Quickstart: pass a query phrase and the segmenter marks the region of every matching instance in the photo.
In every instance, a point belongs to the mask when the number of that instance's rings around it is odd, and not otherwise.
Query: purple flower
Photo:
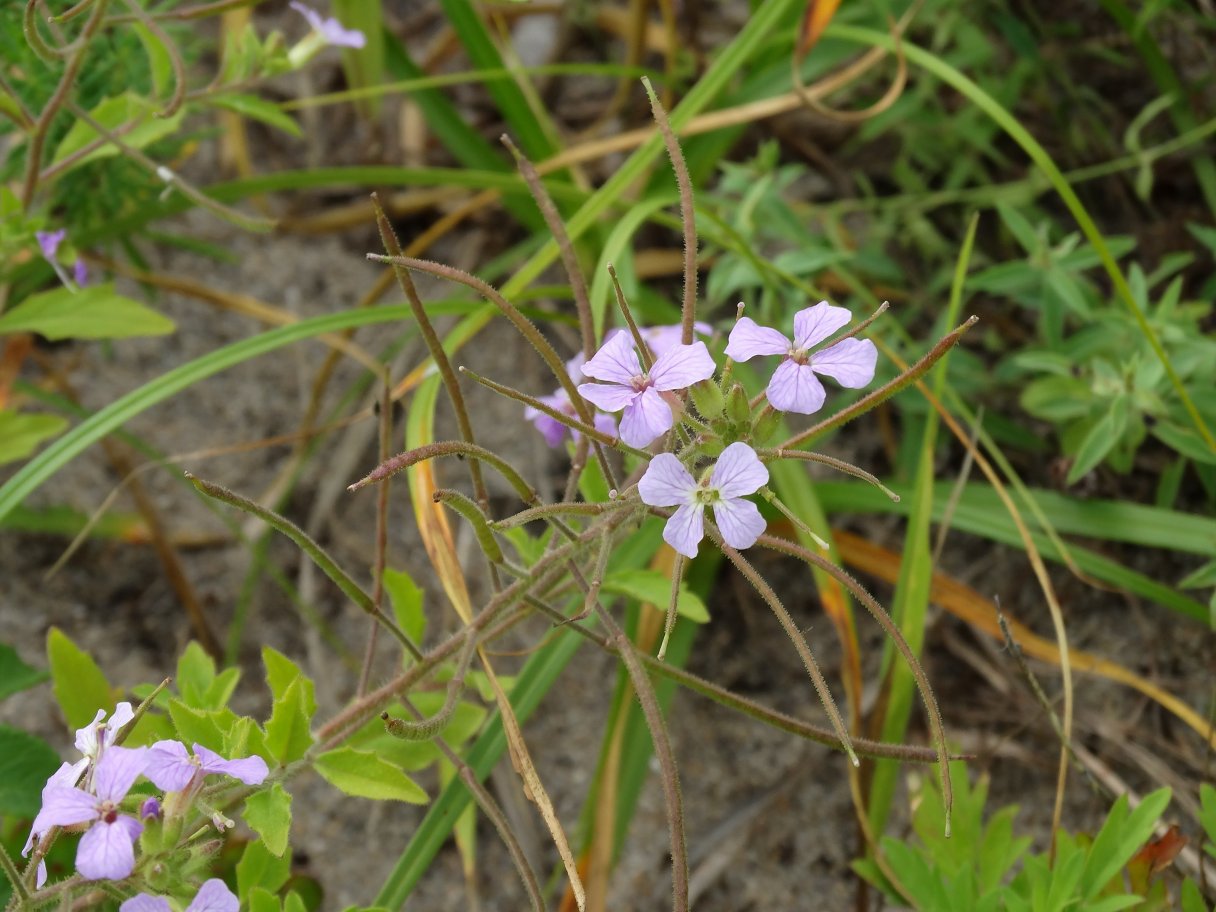
[[[77,871],[87,880],[126,878],[134,868],[134,844],[142,831],[142,824],[134,818],[119,813],[119,805],[136,779],[144,770],[148,748],[133,748],[111,747],[103,752],[93,771],[93,794],[78,788],[62,785],[44,791],[44,803],[39,815],[45,825],[64,826],[92,823],[79,843],[76,860]]]
[[[217,878],[212,878],[203,883],[195,897],[186,908],[184,912],[238,912],[240,902],[223,881]],[[118,912],[171,912],[171,906],[164,897],[155,897],[145,893],[140,893],[122,903]]]
[[[98,710],[92,723],[76,731],[75,747],[88,759],[96,762],[107,747],[112,742],[118,731],[134,718],[134,713],[130,702],[119,702],[108,721],[102,724],[101,720],[107,715],[104,709]]]
[[[783,360],[770,379],[766,392],[769,403],[777,411],[811,414],[821,409],[826,397],[825,390],[815,374],[823,374],[834,378],[844,387],[861,388],[873,379],[877,356],[876,346],[871,340],[845,339],[812,355],[809,350],[847,324],[852,317],[846,308],[833,306],[824,301],[812,307],[801,310],[794,317],[795,338],[792,343],[776,330],[758,325],[748,317],[741,318],[730,333],[725,353],[735,361],[746,361],[758,355],[784,355]]]
[[[83,287],[87,285],[89,280],[88,268],[86,262],[82,257],[78,256],[73,267],[73,277],[78,287]]]
[[[54,262],[59,247],[65,239],[67,233],[65,228],[59,230],[50,232],[38,231],[35,232],[36,239],[43,255],[49,261]]]
[[[750,547],[765,530],[766,524],[754,503],[741,499],[767,483],[770,474],[751,447],[741,441],[730,445],[722,452],[712,470],[697,482],[679,460],[672,454],[662,453],[653,458],[638,485],[641,500],[651,506],[678,506],[667,522],[663,534],[663,539],[678,552],[689,558],[697,556],[699,542],[704,537],[703,516],[706,505],[713,506],[715,521],[726,544],[738,549]]]
[[[267,763],[259,756],[233,760],[228,760],[196,743],[193,756],[180,741],[160,741],[148,749],[148,756],[144,775],[160,788],[169,792],[181,791],[208,774],[222,774],[230,776],[250,785],[260,784],[268,773]]]
[[[660,356],[673,347],[682,343],[682,324],[647,327],[639,330],[641,336],[656,358]],[[713,335],[713,328],[709,324],[698,321],[694,323],[694,330],[696,334],[707,336]]]
[[[58,788],[72,788],[76,785],[89,763],[89,758],[85,757],[75,763],[64,762],[56,772],[49,777],[42,790],[42,805],[32,825],[30,833],[21,853],[23,857],[28,857],[37,841],[54,825],[48,818],[46,807],[49,793]],[[46,863],[40,860],[36,878],[36,886],[41,889],[47,878]]]
[[[139,811],[139,816],[141,820],[147,821],[160,819],[162,815],[161,803],[157,797],[151,796],[146,799],[140,804]]]
[[[358,48],[364,48],[367,39],[361,31],[345,29],[337,19],[323,17],[317,12],[303,3],[292,0],[289,6],[304,16],[311,26],[322,38],[328,44],[341,47]]]
[[[620,427],[620,437],[629,446],[644,447],[673,426],[674,418],[670,402],[661,393],[681,390],[711,376],[714,371],[714,363],[704,343],[699,341],[689,345],[676,345],[657,357],[649,372],[644,373],[630,335],[619,333],[607,340],[598,352],[582,368],[584,375],[606,382],[581,384],[577,389],[584,398],[608,412],[623,411]]]
[[[533,423],[536,428],[544,437],[548,445],[553,448],[559,447],[568,433],[574,441],[578,440],[579,432],[558,420],[534,407],[527,406],[524,413],[525,419]],[[573,419],[577,419],[577,413],[564,388],[558,388],[552,395],[538,397],[539,401]],[[571,380],[577,383],[583,379],[582,366],[586,362],[581,352],[566,362],[566,368]],[[597,412],[594,416],[594,427],[602,433],[615,436],[617,430],[615,420],[607,415]]]

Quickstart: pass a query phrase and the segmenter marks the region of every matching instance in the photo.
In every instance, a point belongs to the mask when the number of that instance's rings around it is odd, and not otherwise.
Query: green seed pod
[[[741,385],[736,382],[732,387],[727,397],[726,406],[726,411],[731,420],[738,425],[750,426],[750,408],[748,398]]]
[[[725,403],[721,390],[713,379],[709,378],[693,385],[689,391],[693,402],[699,414],[707,420],[712,420],[722,413]]]
[[[755,419],[751,431],[751,441],[758,445],[762,445],[770,439],[776,430],[781,420],[781,414],[767,405]]]

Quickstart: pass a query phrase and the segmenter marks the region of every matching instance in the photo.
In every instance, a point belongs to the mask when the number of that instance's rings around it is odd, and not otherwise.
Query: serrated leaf
[[[292,797],[283,787],[281,783],[276,782],[269,788],[254,793],[247,798],[244,807],[243,814],[245,821],[261,838],[269,852],[276,856],[282,856],[287,848],[292,816]]]
[[[271,689],[274,702],[282,699],[291,685],[298,680],[301,682],[304,709],[310,721],[316,710],[315,689],[314,684],[291,659],[269,646],[264,646],[262,652],[262,659],[267,672],[267,682]]]
[[[81,650],[58,628],[53,627],[48,632],[47,647],[48,661],[53,684],[53,692],[70,728],[77,729],[91,723],[98,709],[105,709],[108,713],[114,711],[115,695],[99,666],[88,654]]]
[[[112,283],[102,283],[76,291],[60,288],[34,295],[0,316],[0,333],[34,332],[53,342],[66,339],[113,339],[143,336],[163,335],[174,331],[175,325],[172,320],[136,301],[116,293]]]
[[[282,908],[280,900],[272,893],[261,887],[255,887],[248,895],[248,904],[249,912],[281,912]]]
[[[665,611],[670,600],[671,580],[660,572],[649,570],[633,570],[626,573],[609,573],[604,580],[601,588],[608,592],[627,596],[641,602],[653,604],[660,611]],[[698,596],[681,585],[677,601],[677,613],[697,623],[706,623],[710,619],[705,604]]]
[[[48,671],[35,668],[25,663],[14,649],[6,643],[0,643],[0,700],[14,693],[26,690],[50,678]]]
[[[309,726],[311,714],[307,709],[308,696],[305,691],[305,681],[302,677],[294,680],[283,695],[275,701],[271,717],[265,727],[267,748],[275,760],[284,765],[300,758],[312,744],[313,740]]]
[[[272,894],[277,892],[287,880],[290,873],[291,858],[288,854],[280,858],[270,853],[261,840],[254,840],[247,844],[241,859],[236,866],[238,893],[242,896],[249,896],[256,888],[260,888]],[[274,899],[276,911],[278,908],[278,900]],[[255,908],[251,900],[250,909]]]
[[[41,807],[41,791],[48,778],[60,767],[60,758],[55,750],[39,738],[7,725],[0,725],[0,816],[33,817]]]
[[[24,459],[31,455],[44,440],[62,433],[70,423],[62,416],[33,413],[21,413],[9,410],[0,410],[0,465],[11,462]]]
[[[423,592],[406,572],[386,568],[383,575],[383,583],[385,591],[388,595],[397,624],[416,643],[422,643],[426,628],[426,619],[423,607]]]
[[[225,738],[224,750],[220,752],[223,756],[232,757],[243,757],[253,755],[258,755],[269,761],[274,759],[267,748],[265,741],[265,735],[261,728],[251,717],[239,717],[229,730]]]
[[[169,117],[157,117],[157,106],[132,91],[103,100],[89,112],[93,120],[109,130],[123,128],[122,142],[133,149],[143,149],[152,143],[173,133],[180,127],[185,111],[184,106]],[[91,126],[82,120],[77,120],[61,140],[51,163],[57,165],[92,143],[100,136]],[[71,164],[69,170],[77,168],[86,163],[118,154],[117,146],[105,141],[101,146]],[[132,122],[138,124],[129,130],[124,128]]]
[[[298,124],[275,104],[259,97],[243,93],[227,93],[207,99],[209,104],[225,109],[284,131],[296,137],[302,137],[302,132]]]
[[[320,775],[345,794],[378,800],[396,800],[418,804],[427,803],[429,799],[425,791],[397,767],[373,753],[347,748],[340,748],[323,754],[316,759],[315,768]]]
[[[238,683],[241,675],[240,669],[233,667],[224,670],[217,675],[203,696],[204,706],[215,709],[220,709],[226,706]]]

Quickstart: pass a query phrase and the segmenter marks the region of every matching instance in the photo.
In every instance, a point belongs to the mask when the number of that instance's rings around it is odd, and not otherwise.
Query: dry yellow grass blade
[[[1071,667],[1132,688],[1155,702],[1174,715],[1216,748],[1216,733],[1202,716],[1181,700],[1132,671],[1117,663],[1083,651],[1068,649]],[[993,639],[1004,641],[997,620],[997,605],[969,587],[941,572],[934,572],[931,585],[931,600]],[[845,562],[856,569],[893,584],[898,577],[899,555],[846,531],[834,530],[833,534]],[[1008,618],[1008,624],[1019,645],[1027,655],[1057,666],[1061,665],[1060,651],[1055,642],[1041,637],[1019,622]]]

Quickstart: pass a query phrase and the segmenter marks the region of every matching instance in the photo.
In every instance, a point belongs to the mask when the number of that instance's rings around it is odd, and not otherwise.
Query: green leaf
[[[0,643],[0,700],[12,694],[29,689],[51,677],[48,672],[30,666],[23,662],[16,651],[6,643]]]
[[[283,912],[308,912],[308,908],[303,899],[299,894],[294,891],[290,891],[287,895],[283,902]]]
[[[180,700],[174,699],[169,703],[169,713],[181,741],[188,745],[199,744],[213,751],[219,752],[223,750],[225,743],[225,729],[221,727],[214,714],[190,706]]]
[[[133,122],[137,124],[133,129],[123,131],[121,137],[124,144],[135,149],[142,149],[154,142],[173,133],[180,127],[185,111],[184,106],[169,117],[157,117],[157,106],[132,91],[105,99],[89,112],[91,117],[103,127],[113,131]],[[100,135],[83,120],[77,120],[60,142],[51,164],[59,164],[97,139]],[[119,151],[113,143],[106,142],[98,148],[72,163],[70,170],[92,161],[116,155]]]
[[[26,458],[34,452],[42,441],[60,434],[68,427],[69,423],[65,418],[56,415],[21,413],[9,410],[0,410],[0,465]]]
[[[280,901],[273,893],[261,887],[255,887],[248,895],[249,912],[281,912],[282,908]]]
[[[1205,588],[1211,586],[1216,586],[1216,561],[1209,561],[1198,569],[1184,578],[1178,584],[1179,588]]]
[[[1180,903],[1182,912],[1210,912],[1199,888],[1190,878],[1183,881],[1180,893]]]
[[[135,22],[130,24],[142,43],[147,54],[154,95],[159,98],[168,98],[173,90],[174,82],[173,64],[169,51],[165,45],[147,26],[140,22]]]
[[[1089,413],[1093,406],[1093,392],[1082,380],[1069,376],[1050,375],[1038,378],[1025,387],[1020,397],[1021,407],[1034,416],[1049,421],[1058,422],[1081,417]]]
[[[243,716],[238,718],[226,734],[222,755],[229,757],[244,757],[254,755],[258,755],[269,761],[274,759],[266,746],[265,735],[260,726],[251,718]]]
[[[233,667],[224,670],[217,675],[206,692],[203,696],[203,705],[213,709],[221,709],[226,706],[234,691],[242,674],[238,668]]]
[[[399,627],[416,643],[422,643],[426,627],[426,619],[423,607],[423,593],[407,572],[385,568],[383,576],[384,589],[389,596],[394,616]]]
[[[1107,412],[1094,424],[1077,449],[1073,463],[1067,476],[1066,483],[1071,485],[1076,483],[1103,460],[1117,444],[1127,426],[1128,412],[1128,399],[1125,394],[1116,398]]]
[[[604,591],[629,597],[641,602],[653,604],[660,611],[665,611],[670,600],[671,580],[663,574],[653,570],[634,570],[627,573],[611,573],[606,575],[602,585]],[[697,623],[706,623],[710,619],[704,601],[681,584],[677,600],[677,613]]]
[[[58,628],[53,627],[48,631],[47,646],[48,661],[53,684],[53,691],[70,729],[81,728],[91,723],[99,708],[111,712],[115,705],[115,695],[99,666],[88,654],[81,650]]]
[[[1156,823],[1169,804],[1171,793],[1168,788],[1162,788],[1145,796],[1139,805],[1129,815],[1127,796],[1119,796],[1101,829],[1090,846],[1081,883],[1084,900],[1093,899],[1116,875],[1150,837]]]
[[[197,642],[192,640],[186,647],[178,661],[176,683],[183,700],[192,707],[204,708],[204,696],[214,681],[216,672],[214,661]]]
[[[260,839],[248,843],[240,861],[236,865],[238,892],[240,896],[248,896],[254,889],[259,887],[272,894],[278,891],[287,880],[290,873],[291,857],[285,854],[281,859],[271,853]],[[277,898],[274,905],[277,911],[278,905]],[[250,907],[254,908],[252,901]]]
[[[271,717],[265,726],[266,736],[266,746],[275,760],[284,765],[300,758],[314,742],[308,725],[312,716],[307,707],[310,697],[304,685],[312,683],[301,677],[293,681],[281,698],[275,700]]]
[[[168,334],[176,328],[173,321],[140,303],[116,293],[112,284],[107,283],[87,287],[78,291],[60,288],[31,296],[0,317],[0,333],[35,332],[52,341],[67,339],[111,339]]]
[[[300,680],[303,691],[305,712],[310,720],[316,711],[315,688],[314,684],[293,661],[270,646],[264,646],[262,652],[262,659],[267,671],[267,682],[271,689],[274,702],[278,701],[284,697],[288,689],[295,681]]]
[[[292,816],[292,797],[283,787],[281,783],[276,782],[268,789],[256,792],[247,798],[243,810],[244,821],[260,836],[268,851],[275,856],[282,856],[287,848]]]
[[[242,93],[229,93],[209,98],[208,103],[274,127],[297,137],[302,137],[302,132],[298,124],[276,104],[256,96]]]
[[[41,805],[41,790],[48,779],[60,765],[60,759],[56,751],[39,738],[7,725],[0,725],[0,816],[34,817]]]
[[[315,768],[320,775],[345,794],[379,800],[397,800],[424,805],[429,800],[425,791],[397,767],[373,753],[355,750],[351,748],[340,748],[323,754],[316,759]]]

